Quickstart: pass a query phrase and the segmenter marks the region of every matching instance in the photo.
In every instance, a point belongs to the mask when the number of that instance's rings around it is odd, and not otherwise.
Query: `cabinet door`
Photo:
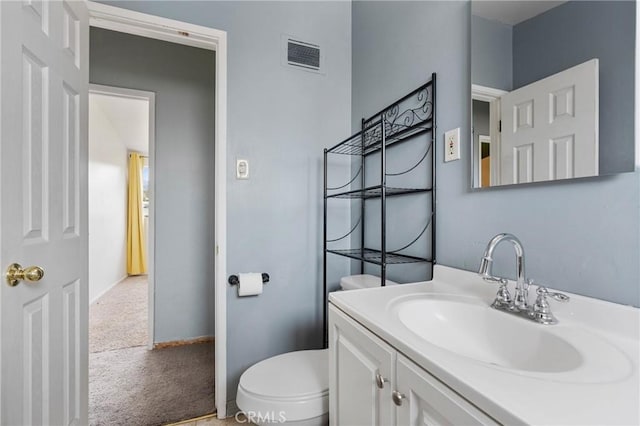
[[[394,407],[391,401],[391,391],[394,385],[395,350],[335,307],[330,306],[329,325],[330,375],[330,424],[334,426],[355,426],[392,425],[395,416]],[[377,374],[387,381],[378,387]]]
[[[395,388],[403,397],[397,409],[397,425],[424,425],[432,426],[457,425],[494,425],[498,424],[484,413],[407,358],[399,354],[397,362],[397,384]]]

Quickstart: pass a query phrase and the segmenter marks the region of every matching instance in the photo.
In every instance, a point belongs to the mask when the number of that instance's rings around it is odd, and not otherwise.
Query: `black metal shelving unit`
[[[429,81],[368,118],[362,119],[361,130],[333,147],[324,150],[324,192],[323,261],[325,347],[328,316],[327,255],[332,254],[342,256],[360,261],[360,269],[363,274],[366,263],[380,266],[381,286],[386,282],[387,265],[423,262],[431,264],[431,272],[435,263],[435,224],[436,220],[435,207],[435,192],[436,176],[435,172],[436,74],[433,72]],[[400,249],[393,251],[387,251],[386,242],[386,205],[388,197],[407,196],[414,196],[419,194],[428,195],[431,201],[431,210],[428,222],[416,238]],[[387,150],[410,140],[415,140],[424,134],[426,145],[426,155],[414,166],[396,176],[412,171],[422,164],[430,174],[430,185],[426,187],[391,187],[387,185]],[[332,199],[360,199],[360,220],[348,233],[334,240],[327,240],[327,226],[328,201]],[[354,177],[346,184],[335,188],[328,188],[328,162],[332,154],[355,156],[360,157],[360,168]],[[370,199],[380,199],[380,249],[365,248],[365,222],[366,202]],[[366,186],[365,175],[367,158],[373,154],[379,154],[380,168],[380,184]],[[400,253],[416,242],[429,228],[430,232],[429,246],[430,257],[421,257]],[[329,249],[328,244],[351,237],[360,226],[360,247],[351,249]],[[360,177],[360,187],[356,189],[342,190],[349,187]],[[429,165],[427,159],[429,153],[431,160]]]

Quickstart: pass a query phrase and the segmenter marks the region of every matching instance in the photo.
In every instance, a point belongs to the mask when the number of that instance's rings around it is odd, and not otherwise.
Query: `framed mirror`
[[[634,171],[635,166],[634,122],[636,3],[632,1],[583,1],[471,0],[471,74],[472,146],[471,165],[472,187],[479,188],[595,176]]]

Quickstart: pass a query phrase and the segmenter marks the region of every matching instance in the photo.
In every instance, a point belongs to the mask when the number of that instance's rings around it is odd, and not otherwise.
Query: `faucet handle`
[[[556,300],[562,302],[568,302],[569,297],[561,293],[548,291],[546,287],[540,285],[536,291],[538,295],[530,315],[538,322],[542,324],[556,324],[558,321],[552,313],[546,297],[551,297]]]
[[[562,293],[556,292],[550,292],[547,288],[543,286],[539,286],[536,292],[538,294],[538,298],[543,297],[550,297],[557,301],[562,302],[568,302],[570,299],[570,297]]]
[[[484,281],[492,283],[500,283],[501,285],[505,285],[509,282],[504,278],[497,277],[490,275],[484,275],[482,277]]]
[[[492,305],[492,307],[496,308],[500,308],[509,306],[512,302],[512,298],[507,288],[508,280],[500,278],[495,280],[501,284],[496,295],[496,297]]]

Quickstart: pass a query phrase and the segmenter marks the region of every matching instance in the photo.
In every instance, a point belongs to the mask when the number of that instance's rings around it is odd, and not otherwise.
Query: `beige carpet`
[[[92,354],[90,360],[90,410],[89,417],[90,425],[125,425],[130,426],[161,425],[197,417],[214,412],[213,376],[214,366],[213,343],[189,345],[150,351],[143,347],[136,347]]]
[[[89,315],[90,330],[89,335],[89,352],[92,353],[137,346],[147,345],[148,325],[148,284],[146,275],[127,278],[116,285],[90,306]]]
[[[149,351],[147,347],[147,276],[128,278],[114,287],[90,306],[89,343],[90,350],[89,363],[89,425],[119,425],[136,426],[161,425],[193,418],[214,412],[214,343],[195,344]]]

